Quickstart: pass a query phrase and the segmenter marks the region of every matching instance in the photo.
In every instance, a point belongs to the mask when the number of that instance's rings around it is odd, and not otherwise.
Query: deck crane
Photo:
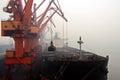
[[[50,0],[49,4],[47,6],[43,12],[41,13],[39,17],[38,18],[36,14],[38,10],[38,9],[42,9],[40,7],[46,2],[48,1],[46,0],[42,0],[42,2],[36,7],[37,6],[33,4],[34,0],[10,0],[6,7],[2,9],[6,12],[12,14],[11,19],[11,20],[2,21],[1,24],[2,36],[8,36],[13,38],[15,43],[15,50],[8,50],[6,51],[5,66],[6,71],[4,75],[3,76],[2,80],[7,80],[11,79],[11,76],[15,76],[11,74],[11,70],[12,68],[11,66],[15,65],[19,66],[20,65],[25,65],[27,68],[26,80],[31,80],[31,73],[30,75],[32,64],[32,58],[38,57],[37,56],[41,51],[41,47],[39,46],[43,46],[40,44],[40,40],[39,40],[42,33],[43,32],[45,31],[46,26],[51,19],[56,13],[60,16],[66,21],[68,20],[65,18],[63,13],[61,9],[58,4],[57,5],[55,0]],[[53,13],[46,19],[45,18],[49,15],[47,15],[50,10],[52,10]],[[34,6],[34,10],[32,9]]]

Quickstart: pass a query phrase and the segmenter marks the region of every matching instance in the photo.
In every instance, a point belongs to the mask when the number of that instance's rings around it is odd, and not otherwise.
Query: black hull
[[[107,70],[108,61],[108,57],[106,57],[100,56],[90,52],[83,51],[82,50],[80,54],[78,49],[69,47],[65,47],[67,48],[62,49],[64,48],[57,48],[56,51],[51,52],[49,51],[45,51],[43,54],[41,60],[42,58],[40,65],[41,63],[41,68],[40,73],[41,71],[41,77],[46,78],[49,80],[106,80],[106,77],[105,77],[101,79],[99,78],[101,74],[104,75],[106,75],[108,71]],[[97,78],[97,79],[94,78],[98,77]]]
[[[48,78],[50,80],[87,80],[89,77],[89,80],[90,80],[90,77],[93,80],[100,80],[98,79],[93,79],[97,77],[98,78],[102,73],[102,75],[106,75],[107,71],[107,65],[108,61],[106,58],[105,60],[97,61],[66,61],[68,60],[64,61],[49,61],[47,60],[41,63],[41,76]],[[103,80],[106,80],[106,76],[105,78],[104,76],[105,79],[101,79]],[[93,76],[95,77],[92,77]]]

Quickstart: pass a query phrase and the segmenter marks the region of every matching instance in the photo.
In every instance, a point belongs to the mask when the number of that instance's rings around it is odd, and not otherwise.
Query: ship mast
[[[83,42],[81,38],[81,35],[78,42],[77,40],[78,45],[79,44],[80,53],[81,55],[81,47],[83,46],[80,46],[84,43]]]

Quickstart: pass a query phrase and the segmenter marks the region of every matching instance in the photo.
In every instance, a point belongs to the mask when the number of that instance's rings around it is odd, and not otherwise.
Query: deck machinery
[[[66,21],[68,20],[65,18],[63,13],[60,7],[58,0],[49,0],[49,2],[49,3],[43,11],[44,12],[38,12],[41,13],[40,16],[36,15],[37,12],[45,2],[47,2],[48,0],[42,0],[40,4],[37,7],[36,4],[32,4],[34,3],[34,0],[10,0],[7,5],[7,6],[3,8],[3,12],[4,11],[11,14],[13,15],[10,15],[10,19],[1,22],[2,28],[1,27],[2,36],[6,36],[11,37],[14,39],[15,45],[15,50],[8,50],[6,51],[5,66],[6,71],[4,75],[3,76],[2,80],[10,80],[11,76],[15,76],[11,74],[11,69],[17,67],[18,67],[21,65],[25,65],[26,69],[27,69],[26,71],[27,75],[26,73],[27,80],[31,80],[31,73],[30,75],[32,64],[32,59],[36,57],[41,52],[42,46],[42,39],[41,37],[43,32],[45,32],[46,27],[49,21],[50,22],[52,23],[52,21],[51,19],[54,15],[56,13],[60,16]],[[51,14],[48,15],[49,11],[51,11]]]

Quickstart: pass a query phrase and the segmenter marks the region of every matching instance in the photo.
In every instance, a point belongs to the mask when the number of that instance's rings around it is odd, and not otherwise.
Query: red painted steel
[[[51,0],[46,8],[43,13],[40,14],[41,16],[37,18],[37,20],[35,20],[36,18],[36,14],[37,10],[41,7],[46,0],[43,0],[38,7],[34,8],[35,9],[34,11],[32,10],[33,6],[33,1],[35,0],[24,0],[24,5],[26,6],[23,6],[23,2],[22,2],[23,0],[10,0],[8,4],[4,9],[5,12],[9,13],[13,13],[13,16],[10,18],[12,18],[10,22],[8,20],[8,24],[9,23],[11,22],[11,24],[8,26],[2,26],[2,36],[9,36],[13,38],[15,42],[15,50],[12,51],[7,53],[6,57],[5,63],[6,67],[6,71],[5,75],[4,75],[2,80],[8,80],[12,74],[10,74],[11,68],[10,66],[13,65],[18,65],[22,64],[26,65],[28,70],[27,75],[27,80],[31,80],[30,75],[31,68],[32,64],[32,59],[35,57],[41,52],[42,46],[40,41],[41,35],[45,30],[46,26],[49,23],[47,22],[52,22],[51,19],[54,15],[56,13],[62,17],[66,22],[67,20],[64,16],[64,15],[59,7],[55,2],[55,0]],[[53,10],[53,12],[48,18],[48,15],[47,15],[50,10]],[[12,22],[15,22],[16,21],[20,23],[20,25]],[[6,30],[6,27],[7,27],[11,26],[13,27],[7,28],[9,30]],[[52,4],[56,7],[55,8],[51,6]],[[48,80],[45,78],[41,80]],[[45,19],[47,16],[47,20]],[[7,25],[5,24],[3,23],[3,25]],[[30,27],[35,26],[32,28]],[[33,22],[36,21],[38,22]],[[36,27],[38,28],[35,28]]]

